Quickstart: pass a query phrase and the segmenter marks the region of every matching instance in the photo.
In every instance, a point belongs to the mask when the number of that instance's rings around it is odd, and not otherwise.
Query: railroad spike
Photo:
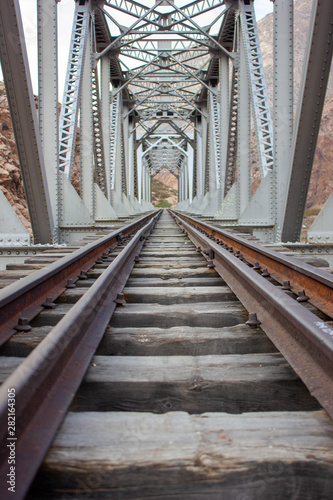
[[[53,297],[46,297],[46,298],[45,302],[41,305],[45,308],[48,309],[52,309],[56,307],[56,305],[53,301]]]
[[[118,293],[117,296],[117,298],[113,301],[118,305],[124,306],[126,303],[124,296],[124,294],[123,293]]]
[[[260,325],[262,321],[258,320],[257,315],[256,313],[249,313],[249,318],[247,322],[246,320],[246,324],[252,327],[256,327]]]
[[[13,328],[17,331],[24,332],[30,331],[33,328],[29,325],[29,321],[28,318],[24,317],[20,317],[18,320],[18,324]]]
[[[309,300],[309,298],[306,294],[304,289],[300,290],[299,289],[298,296],[296,299],[298,302],[305,302]]]
[[[261,274],[262,277],[269,277],[270,275],[270,274],[267,269],[266,267],[265,270],[264,268]]]
[[[290,284],[290,282],[291,281],[287,280],[283,282],[283,286],[280,288],[283,290],[291,290],[292,288]]]
[[[75,288],[76,286],[75,282],[73,278],[68,278],[67,285],[66,283],[66,288],[70,289],[71,288]]]

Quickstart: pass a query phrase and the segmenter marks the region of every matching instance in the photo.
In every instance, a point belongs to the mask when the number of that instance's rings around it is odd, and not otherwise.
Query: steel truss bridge
[[[0,3],[0,56],[35,244],[54,244],[74,241],[77,234],[90,233],[116,219],[151,211],[151,179],[157,173],[166,169],[177,176],[179,184],[179,201],[177,209],[186,213],[215,218],[221,225],[250,227],[265,242],[295,242],[299,240],[332,56],[333,2],[314,0],[300,94],[295,120],[293,97],[293,0],[274,0],[274,98],[272,114],[269,105],[254,9],[253,0],[158,0],[142,2],[131,0],[76,0],[66,79],[60,117],[58,111],[57,0],[38,0],[39,109],[37,118],[18,0]],[[0,231],[4,244],[27,244],[31,238],[1,192],[0,193],[0,212],[7,215],[0,220]],[[332,194],[308,234],[309,241],[331,243],[333,239]],[[251,130],[255,131],[256,155],[261,182],[255,194],[251,197]],[[78,132],[80,137],[80,196],[71,183]]]

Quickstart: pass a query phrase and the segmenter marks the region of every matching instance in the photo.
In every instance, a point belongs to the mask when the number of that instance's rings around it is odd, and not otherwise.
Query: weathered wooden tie
[[[86,374],[85,378],[31,488],[29,499],[160,499],[252,499],[261,500],[287,498],[331,498],[333,483],[333,424],[290,367],[260,329],[246,326],[247,313],[213,268],[207,268],[207,263],[165,211],[144,247],[124,291],[127,304],[117,308]],[[25,342],[17,338],[8,348],[12,357],[18,352],[27,352],[38,336],[45,336],[49,324],[60,318],[83,293],[87,283],[82,283],[76,290],[65,292],[57,308],[43,313]],[[102,266],[89,272],[89,281],[103,272]]]

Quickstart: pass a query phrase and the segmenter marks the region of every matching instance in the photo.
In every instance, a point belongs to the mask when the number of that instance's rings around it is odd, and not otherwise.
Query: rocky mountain
[[[157,207],[167,208],[171,208],[176,206],[178,202],[178,180],[175,175],[171,173],[166,171],[162,171],[155,175],[152,181],[152,203]]]

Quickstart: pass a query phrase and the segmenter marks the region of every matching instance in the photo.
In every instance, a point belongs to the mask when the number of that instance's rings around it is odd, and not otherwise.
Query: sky
[[[58,4],[58,69],[59,75],[58,79],[59,91],[59,102],[62,96],[64,84],[71,30],[75,2],[72,0],[61,0]],[[37,72],[37,30],[36,7],[36,0],[19,0],[24,28],[31,75],[33,85],[34,93],[38,95]],[[273,11],[273,2],[270,0],[255,0],[254,4],[255,6],[257,21]],[[2,73],[0,73],[0,79],[2,79]]]

